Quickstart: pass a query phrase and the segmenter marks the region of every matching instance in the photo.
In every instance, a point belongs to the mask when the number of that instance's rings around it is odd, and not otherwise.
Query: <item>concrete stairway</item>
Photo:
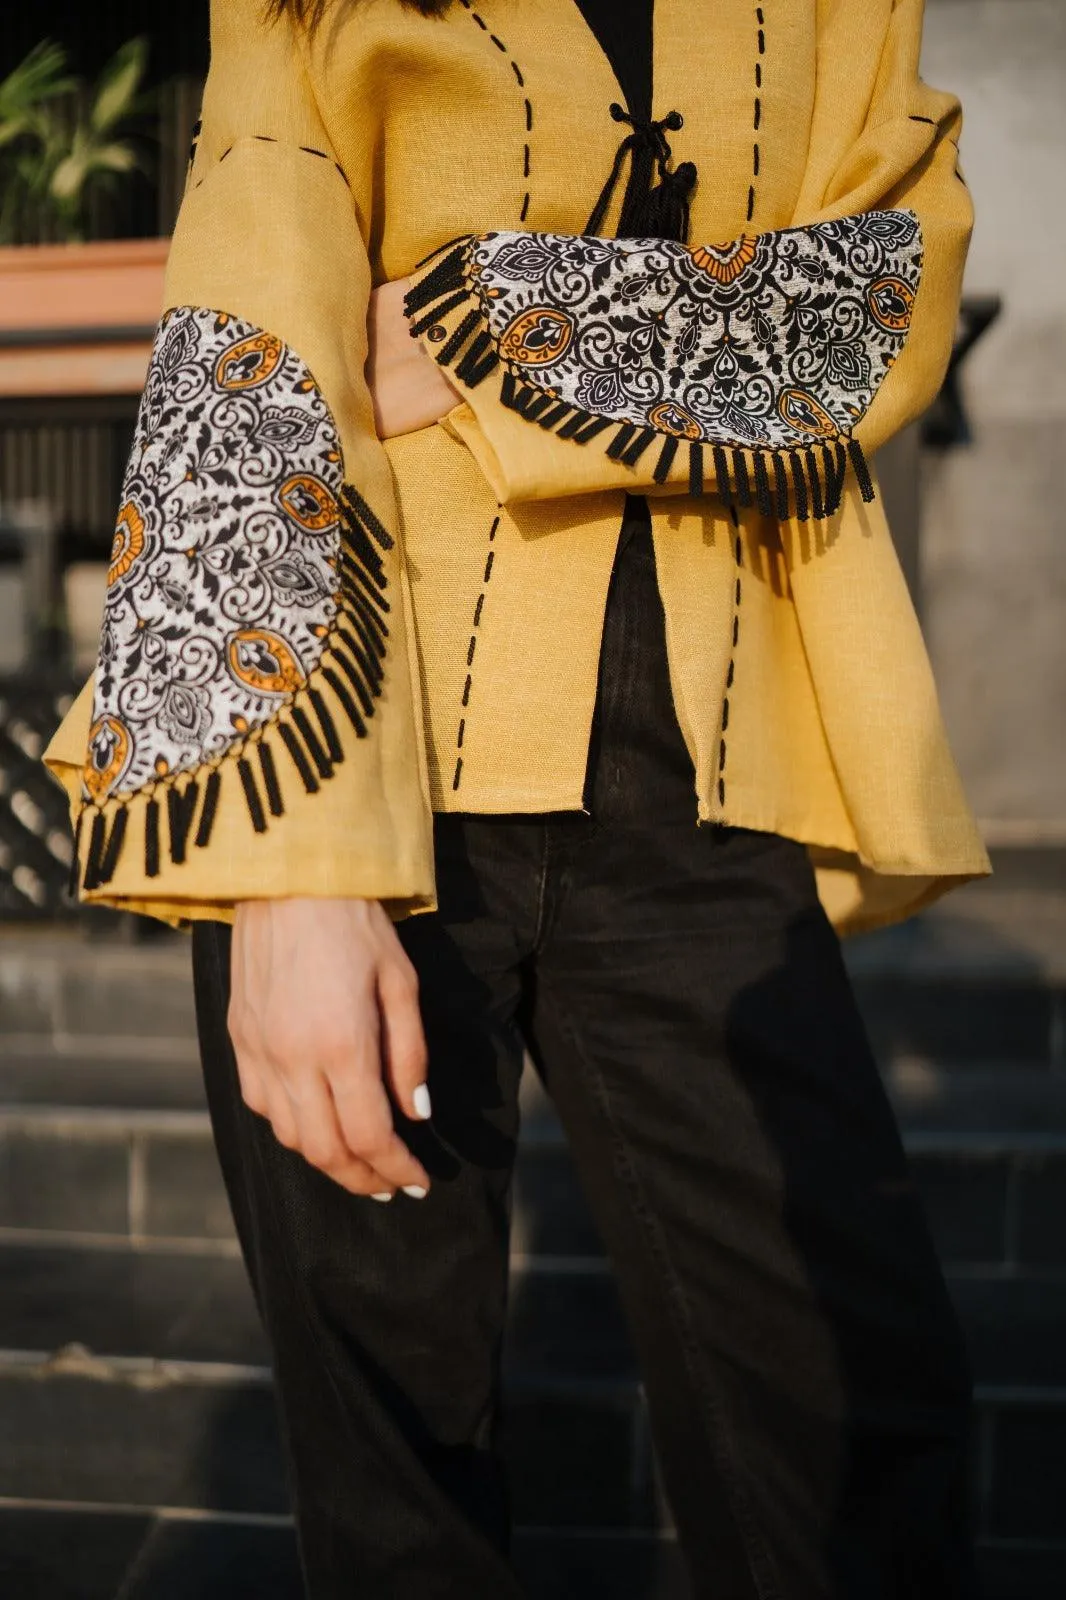
[[[217,1176],[195,1063],[185,941],[162,938],[140,946],[18,929],[0,941],[0,1594],[24,1600],[295,1600],[299,1593],[265,1352]],[[1028,859],[1008,864],[1000,886],[967,891],[941,912],[851,947],[853,968],[967,1331],[980,1392],[975,1487],[989,1600],[1050,1600],[1066,1587],[1066,1029],[1066,884],[1056,858],[1031,875]],[[614,1288],[552,1113],[530,1078],[516,1189],[513,1304],[507,1363],[509,1453],[519,1534],[515,1556],[532,1600],[683,1600],[687,1592],[657,1487],[644,1407]]]

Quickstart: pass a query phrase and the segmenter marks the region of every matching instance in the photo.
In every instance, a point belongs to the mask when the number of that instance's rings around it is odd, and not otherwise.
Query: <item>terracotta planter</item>
[[[164,269],[169,243],[166,239],[104,241],[79,245],[0,247],[0,398],[139,393],[144,382],[152,334],[162,306]]]

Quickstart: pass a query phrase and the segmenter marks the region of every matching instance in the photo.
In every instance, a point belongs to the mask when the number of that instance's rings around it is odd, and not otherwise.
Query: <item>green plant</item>
[[[83,239],[89,207],[96,194],[116,187],[145,165],[136,137],[139,120],[155,98],[142,91],[149,49],[145,38],[135,38],[122,45],[91,88],[68,73],[68,56],[62,47],[48,40],[38,45],[0,86],[0,242],[11,242],[25,231],[27,217],[35,220],[44,233],[68,242]]]

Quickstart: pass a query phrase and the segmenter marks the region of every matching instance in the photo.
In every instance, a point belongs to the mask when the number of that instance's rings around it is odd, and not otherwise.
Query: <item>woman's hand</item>
[[[418,1002],[416,975],[383,908],[373,900],[295,899],[241,903],[237,908],[232,947],[232,987],[228,1019],[245,1103],[270,1122],[277,1138],[352,1193],[387,1200],[400,1188],[417,1198],[425,1197],[430,1178],[396,1132],[386,1084],[407,1117],[425,1120],[431,1114],[426,1079],[427,1055]]]
[[[382,285],[371,293],[368,322],[369,350],[366,373],[374,405],[376,431],[383,440],[430,426],[452,409],[462,399],[439,367],[412,336],[402,307],[409,280],[404,279]]]

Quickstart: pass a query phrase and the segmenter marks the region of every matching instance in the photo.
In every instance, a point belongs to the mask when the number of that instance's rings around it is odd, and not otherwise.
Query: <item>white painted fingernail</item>
[[[392,1192],[383,1192],[381,1193],[375,1193],[370,1196],[374,1201],[381,1203],[387,1203],[391,1201],[393,1197]]]
[[[428,1192],[425,1188],[418,1185],[412,1185],[408,1186],[404,1186],[403,1192],[409,1196],[416,1199],[421,1200],[425,1198]]]
[[[431,1099],[427,1084],[423,1083],[415,1088],[412,1099],[415,1112],[418,1118],[424,1120],[430,1120],[432,1113]]]

